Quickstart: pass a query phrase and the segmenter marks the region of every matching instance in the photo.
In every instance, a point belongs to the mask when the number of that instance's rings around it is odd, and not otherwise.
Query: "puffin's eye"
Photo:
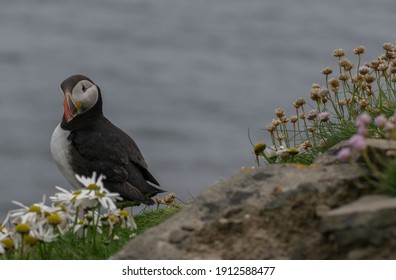
[[[82,91],[85,92],[86,90],[86,89],[85,85],[82,85]]]

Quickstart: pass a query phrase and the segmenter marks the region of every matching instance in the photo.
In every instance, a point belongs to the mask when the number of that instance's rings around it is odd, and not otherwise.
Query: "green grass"
[[[28,251],[23,254],[24,259],[42,259],[65,260],[97,260],[106,259],[118,251],[135,236],[142,234],[148,229],[161,223],[181,210],[181,207],[170,206],[156,210],[147,210],[135,217],[135,221],[137,225],[138,229],[133,232],[129,229],[116,228],[116,238],[108,236],[108,232],[104,231],[103,234],[97,234],[92,239],[92,233],[88,233],[88,237],[82,238],[71,232],[60,237],[57,241],[50,243],[43,243],[34,245],[34,250]],[[16,259],[19,252],[15,252],[3,256],[4,259]]]
[[[168,206],[170,207],[162,208],[162,209],[146,211],[139,215],[135,217],[135,223],[136,221],[138,227],[136,233],[138,235],[143,233],[144,231],[161,223],[181,210],[181,208],[172,206]]]

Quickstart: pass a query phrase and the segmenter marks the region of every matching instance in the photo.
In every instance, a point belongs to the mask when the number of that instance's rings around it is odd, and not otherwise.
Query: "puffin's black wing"
[[[74,148],[72,152],[72,165],[77,174],[87,176],[91,176],[93,171],[106,176],[104,183],[105,187],[113,192],[118,192],[124,199],[146,204],[153,204],[154,202],[150,197],[164,191],[156,187],[160,184],[147,169],[147,165],[139,149],[133,139],[105,118],[95,123],[92,127],[86,127],[80,130],[72,130],[70,134],[69,138]]]

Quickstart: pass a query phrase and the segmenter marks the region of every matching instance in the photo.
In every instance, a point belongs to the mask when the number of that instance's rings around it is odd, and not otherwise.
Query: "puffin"
[[[63,101],[64,112],[61,121],[53,132],[50,143],[50,148],[53,159],[61,173],[76,190],[84,186],[77,180],[76,175],[90,177],[94,172],[106,176],[103,181],[105,188],[112,192],[119,193],[123,200],[121,205],[130,206],[143,204],[150,205],[154,204],[153,196],[164,191],[160,188],[160,184],[148,170],[148,166],[142,154],[134,140],[127,134],[107,119],[103,114],[101,90],[91,79],[83,75],[71,75],[61,83],[60,88]]]

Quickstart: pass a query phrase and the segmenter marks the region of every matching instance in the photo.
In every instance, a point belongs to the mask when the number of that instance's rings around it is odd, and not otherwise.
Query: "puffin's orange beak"
[[[79,102],[75,103],[71,96],[72,95],[68,92],[65,93],[64,104],[64,114],[67,122],[69,122],[77,115],[78,111],[81,107],[81,103]]]

